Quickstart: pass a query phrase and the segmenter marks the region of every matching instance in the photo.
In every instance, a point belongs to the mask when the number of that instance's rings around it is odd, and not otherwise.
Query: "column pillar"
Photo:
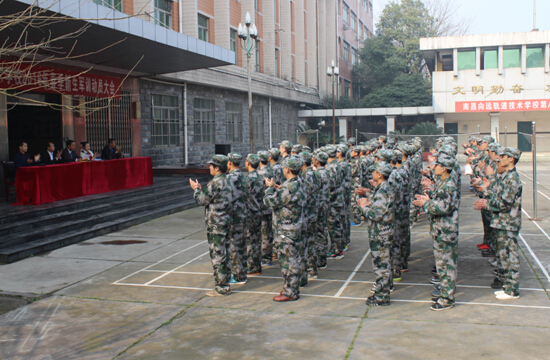
[[[226,0],[214,0],[215,32],[215,39],[214,43],[219,46],[230,49],[230,19],[229,2]],[[239,41],[237,38],[237,42]]]
[[[62,95],[62,106],[63,104],[62,113],[62,122],[63,136],[71,140],[75,140],[75,132],[73,114],[73,110],[71,110],[73,103],[72,96],[68,95]],[[111,133],[109,136],[111,137]]]
[[[395,120],[396,116],[386,116],[387,122],[387,133],[388,135],[391,131],[395,131]]]
[[[491,135],[498,143],[499,141],[499,113],[489,113],[490,118],[491,130]]]
[[[8,130],[7,109],[7,102],[5,94],[0,94],[0,161],[9,161],[9,144]],[[0,198],[3,198],[4,194],[3,187],[1,192],[0,190]],[[0,166],[0,178],[3,178],[3,171]]]
[[[292,75],[292,49],[291,18],[291,9],[289,0],[280,0],[280,26],[284,31],[280,33],[280,38],[281,78],[288,81],[291,81]]]
[[[443,128],[444,130],[445,116],[444,114],[435,114],[435,118],[437,126]]]
[[[198,8],[197,4],[197,0],[182,0],[180,6],[183,6],[183,26],[182,33],[183,33],[189,36],[197,38],[198,36],[198,21],[197,12]]]
[[[346,141],[347,139],[347,117],[338,117],[339,125],[339,136],[343,136]]]

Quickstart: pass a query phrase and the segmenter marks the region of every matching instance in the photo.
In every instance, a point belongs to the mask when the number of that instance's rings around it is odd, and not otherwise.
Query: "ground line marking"
[[[349,284],[357,272],[361,267],[371,251],[371,249],[369,249],[358,264],[345,282],[339,290],[334,296],[334,297],[338,298]]]
[[[545,236],[550,240],[550,236],[542,229],[536,221],[532,221]],[[522,207],[522,211],[528,218],[532,218],[531,217]]]
[[[146,283],[145,285],[149,285],[154,282],[162,278],[171,273],[172,273],[178,269],[185,266],[194,261],[200,258],[209,253],[210,252],[206,252],[202,254],[177,267],[172,270],[169,271]]]
[[[546,277],[549,283],[550,283],[550,277],[544,266],[543,266],[538,258],[534,253],[521,234],[519,234],[520,237],[527,248],[532,257],[533,257],[539,266],[543,273]]]

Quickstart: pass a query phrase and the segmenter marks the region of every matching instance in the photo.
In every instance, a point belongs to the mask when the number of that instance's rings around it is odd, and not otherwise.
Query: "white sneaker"
[[[489,259],[488,260],[489,264],[493,267],[498,267],[498,260],[495,258],[491,258]]]
[[[493,294],[497,295],[505,292],[503,291],[505,290],[498,290],[493,292],[495,293]]]
[[[497,295],[496,296],[497,299],[504,300],[516,299],[520,298],[520,295],[510,295],[506,293],[503,290],[503,292]]]

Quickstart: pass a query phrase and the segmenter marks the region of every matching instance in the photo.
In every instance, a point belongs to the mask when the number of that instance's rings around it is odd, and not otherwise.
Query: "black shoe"
[[[504,284],[504,282],[497,278],[496,277],[491,285],[491,288],[496,289],[502,289]]]
[[[496,257],[496,255],[492,250],[488,250],[486,251],[482,251],[482,256],[485,257]]]
[[[327,264],[325,263],[326,264],[317,267],[318,271],[320,269],[326,269],[327,268]]]
[[[501,275],[503,274],[503,270],[501,269],[495,269],[494,268],[493,273],[498,276],[499,274]]]
[[[377,300],[373,295],[366,300],[366,305],[371,306],[389,306],[390,304],[390,300]]]
[[[434,311],[439,311],[449,309],[453,307],[454,305],[454,303],[452,303],[448,305],[444,306],[437,302],[435,302],[431,307],[430,309]]]
[[[432,300],[433,303],[434,301],[434,303],[438,301],[439,297],[434,297],[430,300]]]

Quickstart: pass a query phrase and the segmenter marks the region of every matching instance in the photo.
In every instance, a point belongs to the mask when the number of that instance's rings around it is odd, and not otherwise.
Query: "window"
[[[273,1],[274,7],[274,20],[277,24],[277,0],[275,0]]]
[[[362,5],[365,10],[365,11],[369,11],[368,10],[367,0],[362,0]]]
[[[360,21],[359,20],[358,33],[358,39],[362,39],[363,35],[363,27],[364,27],[362,22]]]
[[[171,28],[171,1],[163,0],[154,0],[154,12],[155,24],[168,28]]]
[[[178,97],[176,96],[153,94],[152,97],[152,121],[153,123],[151,135],[153,146],[179,146],[180,132],[178,110]]]
[[[352,65],[355,65],[356,63],[357,52],[355,48],[352,47],[351,52],[351,61]]]
[[[263,106],[257,105],[253,105],[252,113],[253,119],[253,135],[255,140],[262,141],[264,140],[264,121]]]
[[[122,12],[122,0],[93,0],[94,3]]]
[[[193,120],[194,126],[194,144],[210,144],[214,142],[215,138],[215,110],[214,100],[195,98],[194,101],[194,116]]]
[[[272,123],[271,121],[272,129],[271,127],[272,135],[272,139],[274,143],[278,143],[278,142],[282,141],[282,107],[273,104],[272,109]]]
[[[237,31],[234,29],[230,29],[230,50],[235,52],[235,65],[237,65]]]
[[[535,47],[537,48],[527,48],[526,57],[527,59],[526,64],[527,68],[545,67],[544,66],[544,58],[543,54],[544,54],[543,48],[539,47]]]
[[[351,85],[350,81],[346,80],[344,82],[344,95],[348,97],[350,97]]]
[[[349,8],[347,4],[343,3],[343,15],[342,13],[343,21],[348,24],[349,24],[350,20],[349,19]]]
[[[459,51],[458,54],[458,70],[476,69],[476,52],[474,51]]]
[[[243,138],[242,134],[243,132],[242,116],[241,105],[240,103],[227,102],[225,103],[226,121],[226,141],[229,143],[237,143],[242,142]]]
[[[295,58],[293,54],[291,57],[291,67],[292,65],[291,71],[292,81],[295,81]]]
[[[208,42],[208,18],[200,14],[198,14],[198,38],[203,41]]]
[[[498,56],[497,50],[485,50],[483,55],[484,57],[483,66],[484,64],[484,69],[497,69],[498,67]]]
[[[357,18],[355,13],[353,12],[351,12],[351,28],[352,30],[357,31]]]
[[[349,44],[346,42],[344,42],[343,45],[343,58],[344,60],[349,62],[350,61],[349,56],[350,58],[349,53],[350,49],[349,48]]]
[[[368,30],[366,26],[365,26],[363,34],[363,40],[366,40],[368,36],[367,37],[368,33]]]
[[[260,72],[260,51],[258,45],[260,44],[258,44],[255,49],[255,70],[256,72]]]
[[[279,50],[277,49],[275,49],[275,77],[279,77],[278,70],[278,56]]]
[[[254,10],[257,11],[258,11],[258,0],[254,0]]]
[[[521,67],[520,54],[520,49],[504,49],[503,52],[503,67],[506,68],[514,68]]]

